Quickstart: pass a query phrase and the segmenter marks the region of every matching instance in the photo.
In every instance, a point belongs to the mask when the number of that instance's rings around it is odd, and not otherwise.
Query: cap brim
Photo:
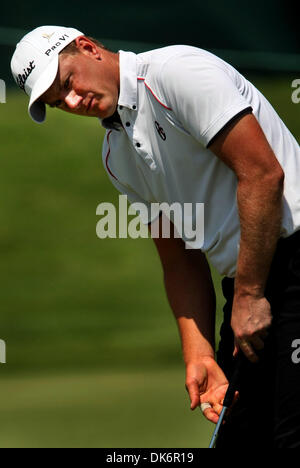
[[[32,91],[30,98],[28,109],[29,114],[32,119],[37,123],[43,123],[46,118],[46,105],[42,102],[39,101],[40,97],[50,88],[54,81],[57,75],[59,63],[59,55],[53,57],[53,59],[40,77],[37,81]]]

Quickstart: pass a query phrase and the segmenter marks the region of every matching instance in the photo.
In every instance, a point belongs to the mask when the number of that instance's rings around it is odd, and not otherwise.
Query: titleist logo
[[[23,74],[19,74],[17,78],[17,82],[20,88],[24,91],[25,91],[25,85],[28,78],[35,68],[34,61],[31,61],[26,69],[24,69],[24,73]]]

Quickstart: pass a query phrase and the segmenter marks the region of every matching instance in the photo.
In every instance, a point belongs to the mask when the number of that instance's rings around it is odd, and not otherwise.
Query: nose
[[[65,96],[64,100],[67,106],[72,110],[77,108],[83,99],[84,98],[76,94],[77,93],[73,90],[72,90]]]

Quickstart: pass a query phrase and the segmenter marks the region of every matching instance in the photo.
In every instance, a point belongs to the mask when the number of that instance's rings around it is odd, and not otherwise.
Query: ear
[[[101,60],[101,54],[99,49],[95,43],[91,40],[85,36],[80,36],[75,39],[75,41],[76,45],[79,51],[84,54],[92,57],[98,59],[96,60]]]

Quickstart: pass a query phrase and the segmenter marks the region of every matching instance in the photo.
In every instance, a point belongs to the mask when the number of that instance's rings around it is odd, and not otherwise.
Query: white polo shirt
[[[236,196],[237,180],[236,174],[208,149],[208,145],[223,127],[241,112],[252,110],[285,172],[284,214],[282,228],[282,237],[288,236],[300,228],[300,156],[299,145],[269,103],[257,89],[231,66],[209,52],[189,46],[173,46],[138,54],[120,51],[120,94],[117,109],[124,127],[107,131],[103,146],[103,163],[111,181],[120,192],[127,195],[130,202],[157,203],[204,203],[205,220],[204,227],[204,245],[199,246],[222,276],[235,277],[239,249],[240,227]],[[142,221],[150,222],[150,218]]]

